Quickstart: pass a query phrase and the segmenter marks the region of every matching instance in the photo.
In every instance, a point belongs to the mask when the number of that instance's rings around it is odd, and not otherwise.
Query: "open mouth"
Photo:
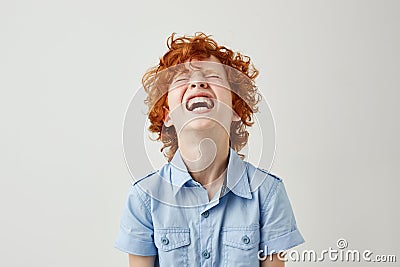
[[[202,111],[212,109],[214,106],[214,100],[211,98],[203,96],[197,96],[199,97],[194,97],[190,99],[186,102],[186,109],[190,111]]]

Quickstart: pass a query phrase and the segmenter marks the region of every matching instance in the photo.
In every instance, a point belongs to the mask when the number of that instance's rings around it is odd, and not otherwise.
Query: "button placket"
[[[199,208],[200,216],[200,245],[198,254],[199,252],[201,259],[202,257],[201,264],[198,266],[207,267],[211,267],[212,265],[211,257],[212,241],[213,232],[211,216],[210,217],[211,213],[212,212],[207,209],[206,211],[204,206]]]
[[[209,259],[210,258],[210,254],[208,250],[204,250],[202,253],[202,255],[205,259]]]

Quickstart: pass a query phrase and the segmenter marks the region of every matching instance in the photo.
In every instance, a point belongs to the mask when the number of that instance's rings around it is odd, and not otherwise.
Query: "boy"
[[[159,64],[144,75],[143,84],[147,94],[146,104],[149,108],[150,131],[158,134],[158,138],[164,145],[162,149],[169,162],[159,170],[135,181],[130,188],[115,247],[129,254],[130,266],[236,266],[285,266],[278,253],[305,242],[299,231],[283,184],[281,179],[242,160],[243,156],[237,153],[246,145],[248,137],[247,127],[253,125],[252,116],[260,99],[254,80],[259,73],[250,63],[250,59],[221,46],[203,33],[176,38],[174,34],[167,41],[169,50],[160,60]],[[260,261],[259,255],[269,255],[268,260]]]

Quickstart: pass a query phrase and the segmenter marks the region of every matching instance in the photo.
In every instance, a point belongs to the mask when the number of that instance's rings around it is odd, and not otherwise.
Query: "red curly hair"
[[[206,34],[200,32],[192,36],[188,36],[176,37],[174,32],[167,40],[167,46],[169,50],[160,59],[159,64],[148,70],[144,75],[142,79],[142,83],[147,94],[145,102],[148,107],[148,117],[150,122],[149,131],[158,135],[155,139],[163,143],[162,151],[169,162],[174,155],[178,147],[178,143],[176,131],[174,126],[166,127],[164,124],[164,107],[168,107],[167,96],[169,84],[171,83],[172,77],[167,71],[162,71],[174,66],[176,66],[189,60],[194,59],[202,60],[214,56],[223,64],[229,67],[225,67],[232,94],[232,108],[241,119],[237,121],[232,122],[230,129],[230,145],[235,151],[239,152],[247,143],[249,134],[245,127],[253,125],[253,114],[258,111],[257,105],[261,98],[254,81],[258,75],[258,71],[251,62],[249,57],[233,51],[224,46],[220,46]],[[245,155],[240,155],[243,159]]]

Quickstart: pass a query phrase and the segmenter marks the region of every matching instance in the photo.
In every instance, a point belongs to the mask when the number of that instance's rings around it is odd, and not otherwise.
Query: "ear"
[[[172,126],[173,124],[172,120],[169,115],[169,109],[167,107],[163,106],[164,114],[164,120],[163,118],[164,124],[167,128],[168,127]]]

